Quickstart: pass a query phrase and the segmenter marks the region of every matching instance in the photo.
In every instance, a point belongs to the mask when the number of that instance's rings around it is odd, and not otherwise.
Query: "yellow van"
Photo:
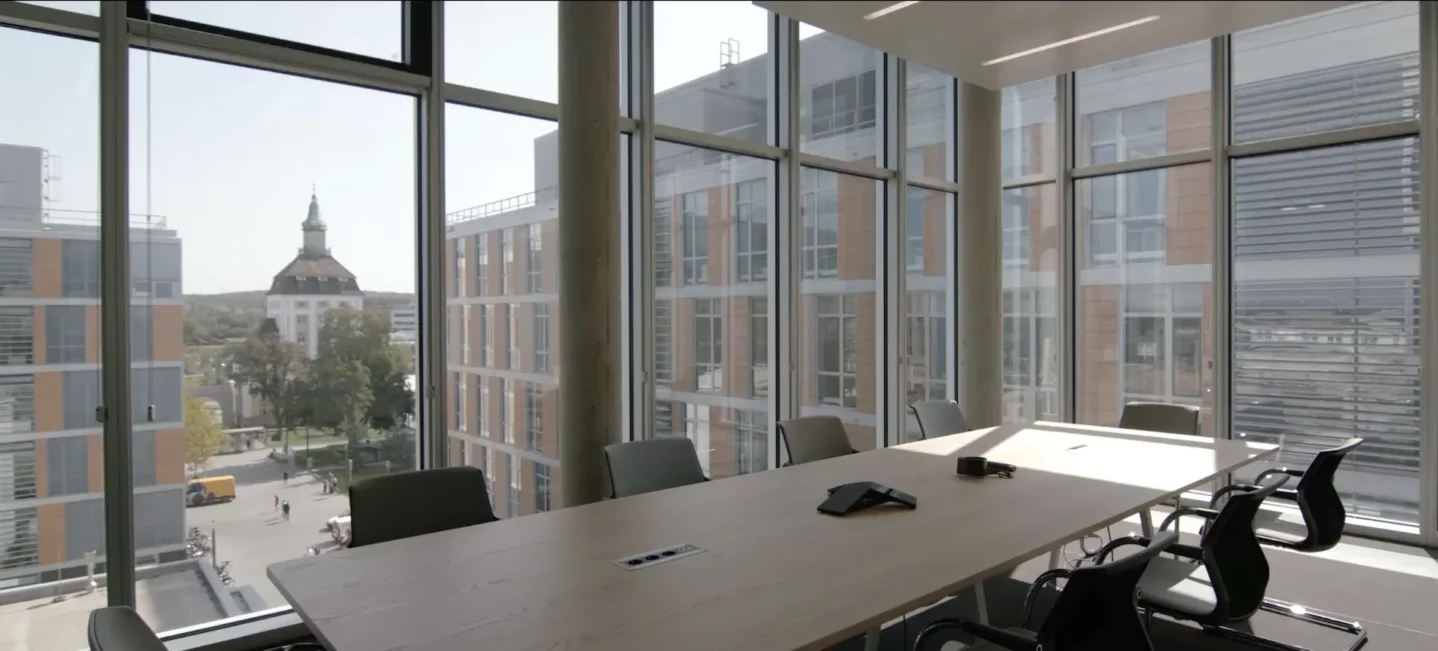
[[[236,484],[234,476],[227,475],[192,479],[186,491],[186,505],[195,506],[220,502],[228,502],[236,498]]]

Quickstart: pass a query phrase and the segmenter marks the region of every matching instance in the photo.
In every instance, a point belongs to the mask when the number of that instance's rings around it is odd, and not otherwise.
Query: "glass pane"
[[[1060,385],[1061,344],[1056,330],[1058,254],[1057,205],[1054,185],[1048,184],[1008,190],[1003,193],[1004,225],[1003,237],[1004,383],[1003,414],[1004,422],[1060,419],[1058,392]]]
[[[313,1],[291,0],[283,2],[226,0],[222,1],[153,0],[148,4],[153,14],[322,47],[398,62],[403,60],[403,15],[399,1]]]
[[[1374,124],[1416,119],[1418,109],[1419,41],[1418,2],[1369,2],[1356,4],[1234,34],[1233,39],[1233,141],[1244,142],[1281,138]]]
[[[948,161],[954,140],[952,117],[954,113],[953,95],[949,81],[953,78],[918,64],[909,63],[907,69],[907,109],[906,120],[908,175],[912,178],[926,177],[942,180],[950,180]]]
[[[875,162],[882,131],[876,123],[880,53],[876,50],[801,23],[799,92],[801,144],[802,152],[849,161]]]
[[[656,435],[685,435],[694,439],[702,466],[712,479],[767,469],[769,420],[767,397],[770,384],[767,316],[769,253],[763,233],[770,220],[775,166],[769,161],[658,141],[656,148],[654,232],[684,231],[685,251],[656,238],[654,261],[676,256],[707,269],[707,276],[685,278],[684,282],[657,283],[655,299],[656,363],[663,359],[666,373],[657,374],[656,402],[674,406],[674,415],[667,411],[655,412]],[[685,226],[689,215],[707,214],[702,230]],[[683,215],[676,215],[670,206],[679,206]]]
[[[493,488],[489,496],[498,517],[530,515],[549,503],[537,491],[557,496],[559,443],[558,432],[559,386],[558,223],[557,131],[554,122],[453,105],[446,108],[446,171],[449,179],[466,179],[446,184],[447,225],[446,272],[448,310],[462,316],[450,330],[446,359],[450,410],[447,435],[475,450],[464,463],[483,469]],[[523,460],[498,448],[500,443],[532,452]],[[481,351],[464,358],[464,350]],[[543,487],[536,483],[536,477],[546,478]]]
[[[135,357],[131,388],[136,415],[134,482],[152,491],[138,495],[133,510],[141,577],[152,562],[189,561],[196,569],[190,608],[168,608],[149,617],[152,628],[167,630],[286,604],[265,573],[270,564],[340,547],[344,529],[332,535],[327,522],[348,512],[346,492],[351,482],[415,468],[414,342],[394,333],[389,312],[415,304],[416,98],[136,49],[131,51],[130,168],[132,325],[150,324],[131,339],[150,345],[150,360]],[[203,578],[212,573],[226,591],[244,591],[240,600],[215,598]],[[166,581],[166,602],[178,590]]]
[[[768,140],[773,61],[768,55],[769,12],[747,3],[662,1],[654,3],[655,41],[655,110],[658,122],[688,129],[760,142]]]
[[[1135,401],[1186,404],[1200,407],[1202,432],[1212,435],[1211,350],[1212,252],[1211,169],[1207,163],[1077,181],[1079,271],[1077,280],[1078,416],[1080,423],[1116,425],[1125,403]],[[1085,199],[1103,180],[1113,184],[1120,201],[1115,218],[1098,220]],[[1135,208],[1126,197],[1154,195],[1175,199]]]
[[[1057,151],[1055,138],[1056,112],[1055,104],[1056,90],[1054,78],[1047,78],[1004,89],[1002,95],[1002,122],[1003,178],[1010,179],[1033,175],[1051,175],[1054,171]]]
[[[55,581],[85,578],[91,551],[101,573],[105,551],[102,430],[93,417],[99,402],[99,119],[98,50],[92,42],[0,27],[0,62],[32,61],[31,65],[0,65],[0,96],[25,101],[0,101],[0,220],[6,224],[0,243],[0,281],[6,305],[0,312],[0,363],[6,367],[0,377],[0,577],[0,592],[46,584],[43,594],[13,593],[0,611],[0,638],[19,651],[86,648],[85,623],[89,610],[107,605],[104,590],[83,594],[81,586],[67,590]],[[152,618],[158,609],[142,603],[140,613]],[[63,607],[52,604],[52,594],[68,597]],[[141,582],[142,595],[155,584]]]
[[[1359,515],[1415,523],[1419,512],[1420,392],[1419,215],[1418,140],[1407,138],[1237,160],[1233,166],[1234,290],[1233,359],[1233,435],[1281,445],[1275,466],[1305,467],[1314,452],[1354,436],[1368,441],[1346,460],[1336,479],[1347,509]]]
[[[947,333],[946,289],[948,274],[948,245],[954,209],[954,195],[910,186],[905,238],[908,257],[906,295],[905,334],[906,404],[946,398],[948,389],[950,357]],[[900,443],[918,439],[920,432],[916,419],[908,414],[904,440],[891,442]]]
[[[557,102],[558,66],[558,3],[554,1],[507,2],[486,0],[445,1],[445,81],[472,87],[550,102]]]
[[[804,241],[802,248],[818,252],[816,269],[806,270],[801,283],[801,302],[797,356],[800,361],[799,390],[802,415],[832,414],[843,419],[853,446],[861,451],[876,447],[876,353],[875,348],[877,268],[872,244],[878,233],[875,199],[880,184],[870,179],[805,168],[802,175],[801,192],[819,194],[816,213],[801,218],[832,226],[833,240]]]
[[[1077,166],[1085,166],[1210,148],[1210,42],[1202,41],[1078,71],[1076,84],[1077,108],[1075,124]]]

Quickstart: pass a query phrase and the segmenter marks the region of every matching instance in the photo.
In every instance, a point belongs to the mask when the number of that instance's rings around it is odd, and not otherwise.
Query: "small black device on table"
[[[917,499],[911,495],[884,485],[872,482],[856,482],[841,485],[829,489],[829,496],[818,508],[819,512],[831,515],[840,516],[861,510],[885,504],[891,504],[899,508],[913,509],[917,508]]]
[[[958,458],[956,471],[960,476],[977,477],[997,476],[1011,478],[1017,467],[1010,464],[990,461],[984,457],[970,456]]]

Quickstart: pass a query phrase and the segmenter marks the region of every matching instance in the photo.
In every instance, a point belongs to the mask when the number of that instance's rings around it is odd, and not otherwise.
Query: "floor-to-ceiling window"
[[[1233,388],[1232,435],[1281,445],[1274,466],[1305,466],[1315,451],[1361,436],[1366,443],[1343,464],[1336,481],[1348,509],[1358,515],[1407,523],[1417,522],[1420,504],[1421,395],[1419,234],[1420,192],[1417,136],[1376,137],[1352,130],[1372,125],[1410,123],[1418,117],[1418,3],[1388,2],[1357,5],[1233,35],[1233,141],[1240,144],[1348,129],[1350,143],[1239,158],[1232,163]]]
[[[1127,402],[1159,402],[1192,405],[1201,409],[1201,431],[1212,436],[1211,317],[1213,225],[1211,165],[1205,164],[1175,165],[1167,162],[1176,154],[1208,148],[1211,139],[1209,42],[1204,41],[1076,72],[1074,79],[1073,152],[1077,165],[1073,190],[1073,249],[1077,420],[1088,423],[1115,425]],[[1117,165],[1129,172],[1084,176],[1085,167]],[[1027,335],[1014,333],[1021,352]],[[1024,295],[1016,296],[1019,312],[1024,311]],[[1014,371],[1021,376],[1029,371],[1021,366]]]

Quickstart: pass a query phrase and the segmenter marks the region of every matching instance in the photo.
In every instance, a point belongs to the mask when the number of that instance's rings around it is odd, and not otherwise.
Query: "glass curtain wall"
[[[158,631],[224,622],[284,605],[262,574],[268,564],[340,547],[348,535],[346,488],[354,480],[417,468],[463,464],[484,470],[491,507],[504,519],[558,508],[559,286],[556,2],[356,3],[157,2],[0,5],[0,52],[42,63],[0,73],[5,96],[36,99],[0,105],[0,284],[8,301],[0,312],[6,350],[0,430],[0,591],[43,590],[107,569],[113,553],[134,571],[130,586],[76,594],[62,609],[34,610],[25,599],[0,602],[2,628],[26,631],[18,649],[79,648],[84,613],[107,602],[132,603]],[[685,436],[695,439],[705,470],[715,479],[771,469],[782,462],[775,421],[826,412],[842,417],[857,449],[905,441],[903,412],[883,403],[949,396],[952,226],[956,211],[954,79],[741,3],[619,2],[622,220],[634,253],[624,281],[643,289],[627,316],[633,374],[652,380],[629,394],[628,437]],[[102,302],[101,225],[128,223],[129,306]],[[101,47],[124,52],[126,114],[101,111]],[[101,376],[101,322],[128,324],[128,372]],[[104,477],[121,462],[104,451],[105,436],[130,440],[132,493],[107,495]],[[128,388],[133,421],[106,432],[94,418],[106,386]],[[102,162],[98,124],[126,130],[129,148]],[[133,513],[133,541],[105,535],[105,514],[121,507]],[[124,210],[100,211],[102,178],[128,186]],[[131,36],[124,44],[100,38],[106,24]],[[798,131],[774,116],[782,106],[800,116]]]
[[[1359,530],[1432,543],[1432,497],[1421,490],[1437,471],[1422,460],[1435,443],[1422,415],[1421,258],[1419,3],[1371,1],[1005,89],[1003,98],[1005,419],[1014,421],[1062,416],[1066,408],[1077,422],[1114,425],[1128,401],[1188,404],[1200,408],[1202,434],[1279,444],[1275,466],[1303,467],[1317,451],[1356,436],[1367,441],[1339,472],[1337,484]],[[1229,75],[1214,89],[1215,51],[1225,58]]]
[[[158,630],[221,622],[282,605],[263,577],[264,565],[344,543],[349,481],[438,464],[484,469],[492,508],[504,519],[557,509],[559,383],[557,2],[127,3],[97,3],[0,3],[0,59],[36,62],[1,71],[0,119],[0,322],[8,352],[0,386],[0,594],[48,591],[118,563],[134,578],[41,610],[26,598],[0,602],[0,629],[26,631],[18,649],[80,648],[83,613],[106,602],[133,603]],[[1003,90],[1003,418],[1113,423],[1130,399],[1198,405],[1205,435],[1278,442],[1288,466],[1349,435],[1370,439],[1338,479],[1354,515],[1433,529],[1432,431],[1423,431],[1420,252],[1419,139],[1418,2],[1363,3],[1222,39],[1231,75],[1214,88],[1212,42],[1198,43]],[[774,422],[804,415],[838,415],[858,450],[913,439],[903,404],[952,396],[953,229],[957,215],[955,79],[743,3],[620,2],[621,216],[628,250],[626,438],[690,436],[713,478],[769,470],[785,461]],[[104,301],[100,247],[120,239],[128,261],[123,300]],[[122,373],[101,374],[101,322],[129,331]],[[128,388],[134,421],[103,427],[94,419],[105,389]],[[124,85],[101,84],[101,48],[129,68]],[[134,539],[106,535],[105,513],[132,512]],[[126,132],[129,150],[104,153],[97,124]],[[105,454],[105,438],[129,440],[131,461]],[[101,187],[127,187],[128,200],[102,204]],[[105,493],[116,472],[129,474],[132,490]],[[128,44],[101,40],[102,24],[131,35]],[[1214,114],[1233,141],[1215,144]]]

